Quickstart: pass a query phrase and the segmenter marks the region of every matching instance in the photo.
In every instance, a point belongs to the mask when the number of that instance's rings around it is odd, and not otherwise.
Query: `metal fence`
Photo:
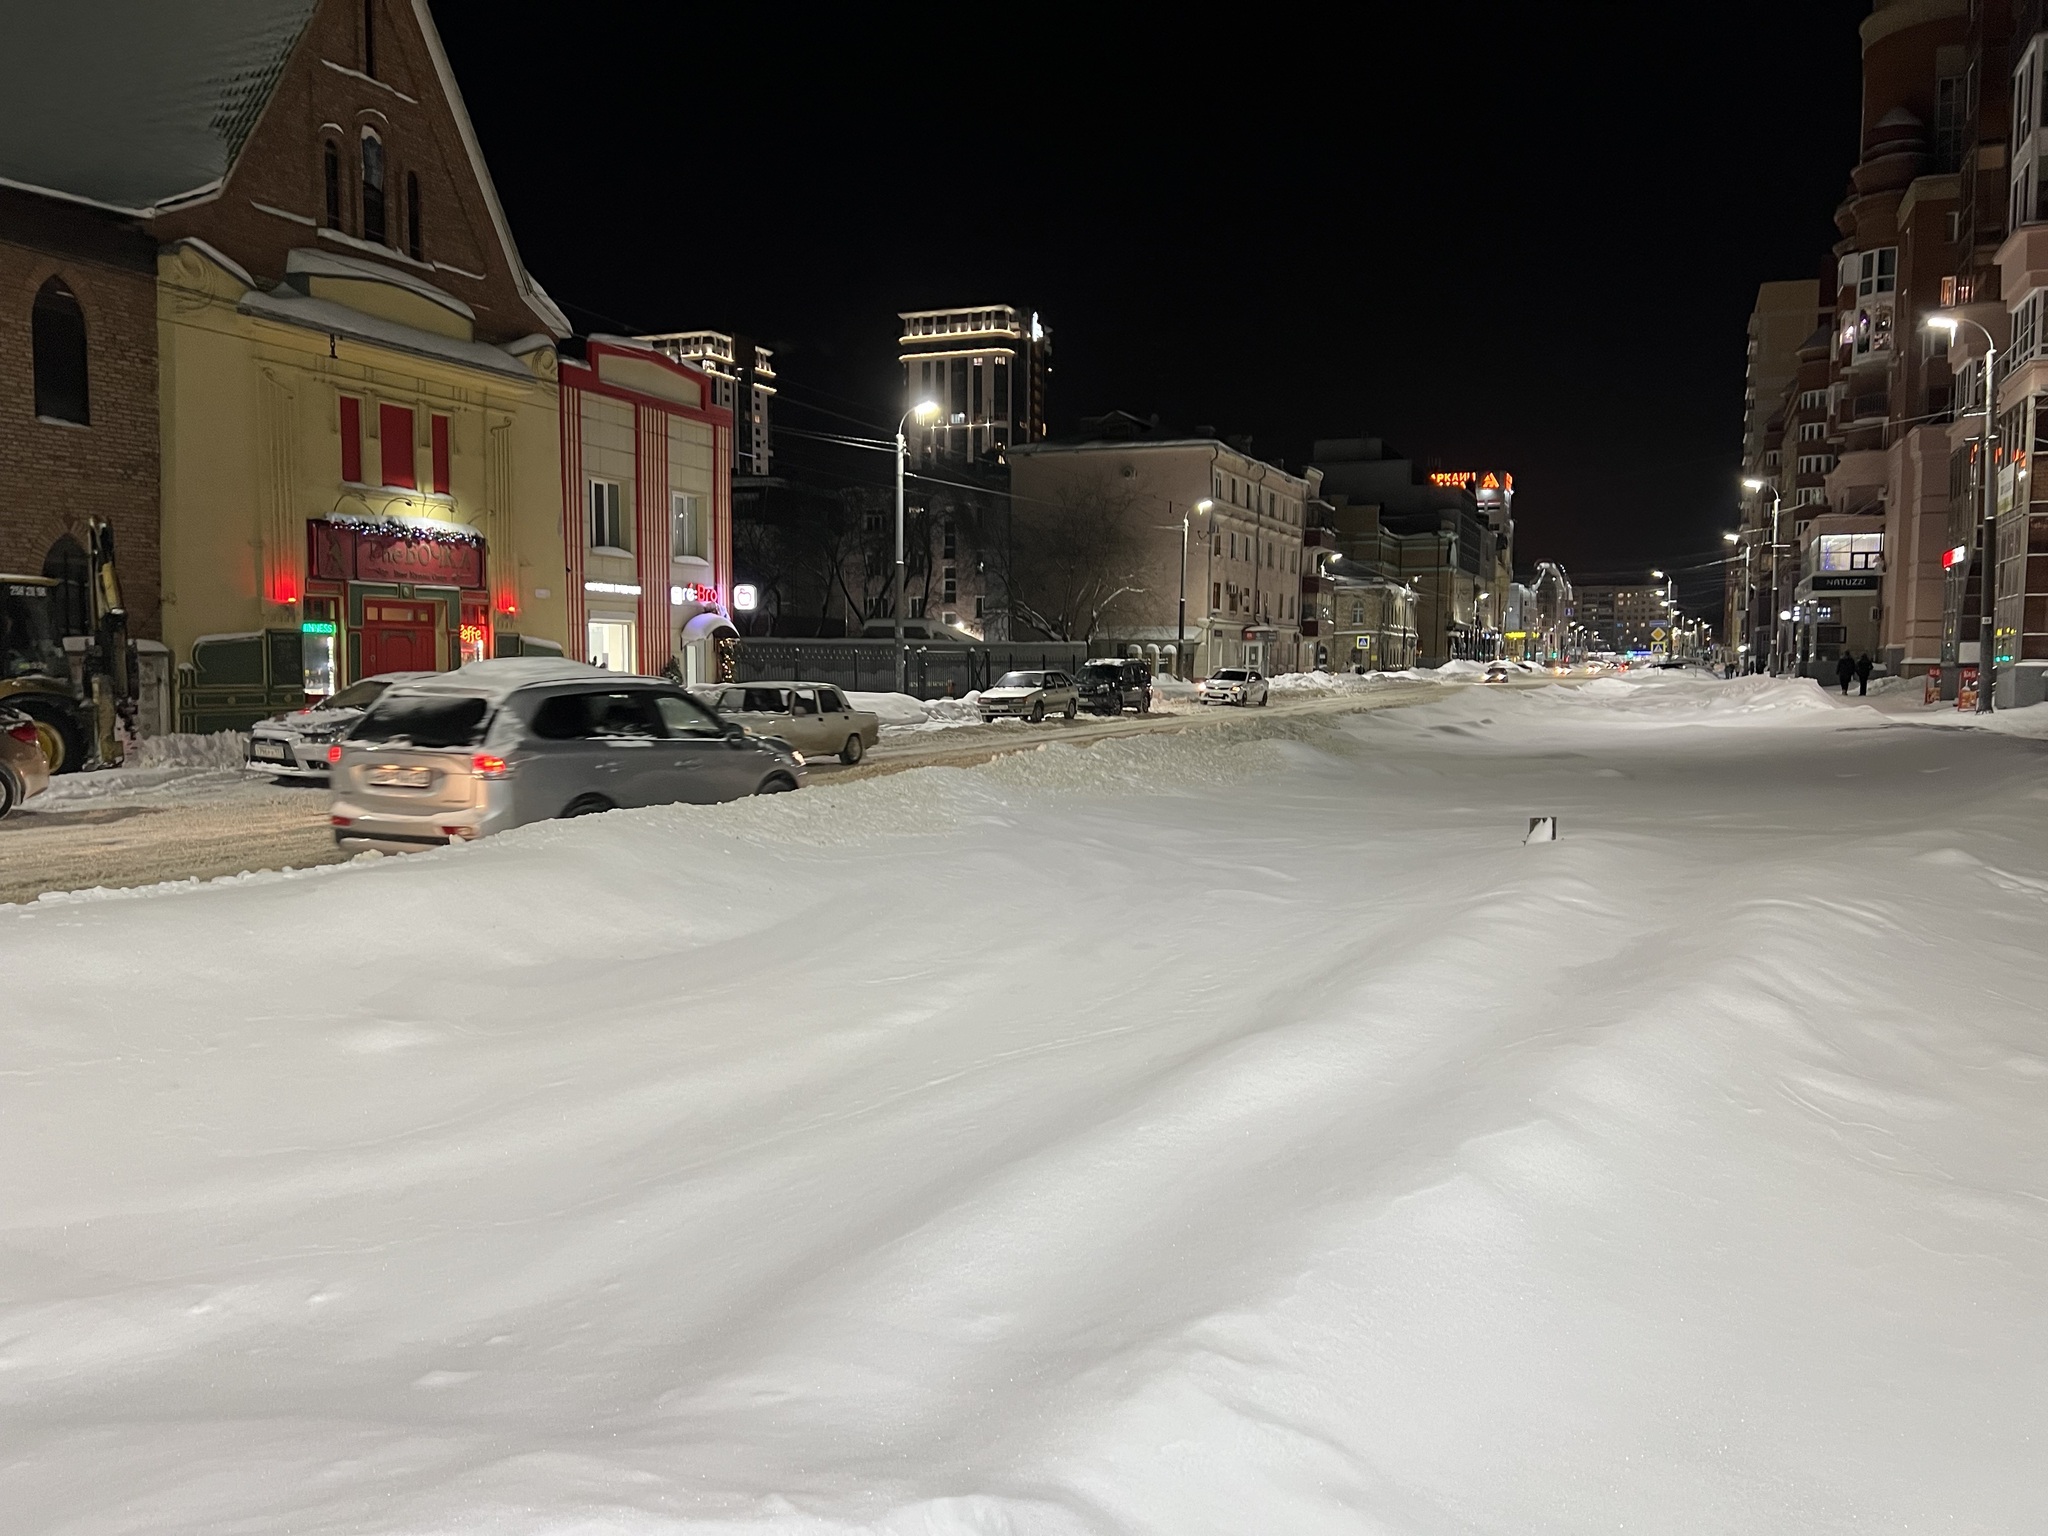
[[[892,640],[845,640],[742,637],[735,645],[736,682],[779,679],[828,683],[850,691],[887,692],[895,689],[895,646]],[[906,640],[906,692],[922,699],[957,697],[986,688],[1007,671],[1054,669],[1075,673],[1090,652],[1082,643],[1040,642],[961,644]]]

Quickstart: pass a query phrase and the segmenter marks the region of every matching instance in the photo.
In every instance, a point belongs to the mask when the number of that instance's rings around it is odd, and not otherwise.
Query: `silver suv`
[[[534,821],[668,803],[707,803],[795,789],[803,783],[803,758],[787,742],[753,735],[663,680],[621,675],[583,664],[535,658],[484,661],[386,690],[344,740],[330,748],[333,834],[338,843],[439,844],[481,837]]]

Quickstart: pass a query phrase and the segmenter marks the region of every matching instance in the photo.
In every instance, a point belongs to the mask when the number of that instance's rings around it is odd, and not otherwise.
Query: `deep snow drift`
[[[2018,736],[1902,725],[1799,684],[1654,681],[1523,692],[1469,687],[1426,706],[1337,719],[1252,714],[1228,728],[1044,751],[741,804],[554,823],[466,849],[173,893],[0,910],[0,1506],[8,1532],[1023,1533],[2020,1530],[2038,1526],[2048,1494],[2048,1024],[2048,747]],[[1534,813],[1560,817],[1560,842],[1523,846]]]

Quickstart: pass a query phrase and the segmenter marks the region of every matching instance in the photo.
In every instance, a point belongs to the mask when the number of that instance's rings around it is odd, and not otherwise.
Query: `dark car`
[[[1077,678],[1081,707],[1101,714],[1118,714],[1129,707],[1141,715],[1149,713],[1151,701],[1152,672],[1144,661],[1112,658],[1087,660]]]

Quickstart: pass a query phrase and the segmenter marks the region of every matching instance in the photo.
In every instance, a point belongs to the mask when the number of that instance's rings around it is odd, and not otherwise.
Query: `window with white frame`
[[[1798,397],[1798,405],[1801,410],[1824,410],[1828,402],[1828,391],[1824,388],[1803,390]]]
[[[1801,423],[1799,440],[1803,442],[1823,441],[1826,436],[1826,422],[1817,420]]]
[[[1802,475],[1824,475],[1834,469],[1836,461],[1834,456],[1830,454],[1802,455],[1797,460],[1797,472]]]
[[[1824,490],[1819,487],[1802,487],[1796,491],[1793,500],[1793,505],[1800,506],[1823,503],[1824,499]]]
[[[672,558],[704,558],[707,554],[707,545],[701,519],[699,498],[695,494],[677,492],[672,494]]]
[[[592,478],[588,484],[588,523],[590,548],[630,550],[629,535],[622,508],[622,489],[619,482]]]
[[[2039,343],[2040,317],[2042,293],[2038,290],[2030,293],[2011,310],[2011,342],[2004,360],[2007,372],[2017,368],[2035,355]]]

